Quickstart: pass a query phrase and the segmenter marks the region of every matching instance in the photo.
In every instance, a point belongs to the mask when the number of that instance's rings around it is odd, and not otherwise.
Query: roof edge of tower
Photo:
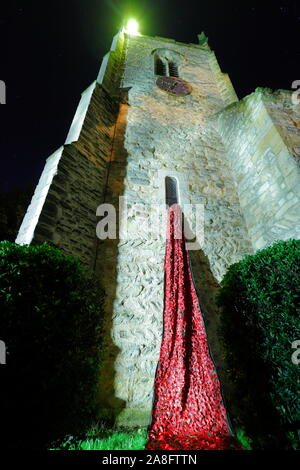
[[[175,39],[161,37],[159,36],[153,36],[145,35],[141,34],[141,35],[135,37],[139,39],[143,38],[155,41],[172,43],[176,44],[190,48],[194,48],[199,49],[206,51],[211,49],[210,48],[207,43],[204,45],[197,44],[191,43],[185,43],[180,41],[176,41]],[[129,34],[125,33],[128,36],[133,37],[135,36],[130,36]]]

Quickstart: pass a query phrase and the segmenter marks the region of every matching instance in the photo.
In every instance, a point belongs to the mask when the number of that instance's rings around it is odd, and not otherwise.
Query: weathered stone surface
[[[79,140],[63,147],[51,157],[48,161],[20,230],[17,240],[18,243],[38,243],[48,240],[60,247],[65,253],[79,257],[84,264],[90,268],[94,268],[96,244],[96,208],[103,201],[107,176],[107,168],[111,157],[112,145],[115,123],[119,105],[101,86],[96,84],[80,134]]]
[[[183,55],[182,63],[179,69],[181,77],[192,83],[193,93],[186,97],[172,97],[156,87],[153,71],[153,50],[167,46],[157,39],[128,37],[126,41],[126,57],[124,75],[121,86],[129,89],[126,122],[121,163],[111,165],[108,181],[107,201],[117,204],[119,195],[125,197],[131,207],[119,215],[127,221],[129,240],[105,241],[101,246],[101,260],[106,288],[110,298],[108,309],[112,318],[109,326],[114,344],[119,349],[114,365],[115,372],[114,383],[116,395],[126,406],[118,416],[118,424],[148,424],[151,413],[154,376],[159,355],[163,322],[163,267],[165,244],[165,224],[162,223],[162,237],[155,238],[153,223],[157,204],[165,205],[164,179],[169,173],[179,178],[179,191],[182,204],[204,204],[205,218],[205,240],[202,248],[207,268],[214,280],[214,288],[211,292],[212,298],[215,293],[215,288],[229,266],[251,250],[245,225],[240,209],[235,186],[223,144],[217,132],[214,114],[236,98],[231,85],[227,81],[220,92],[220,81],[223,77],[217,66],[213,53],[205,49],[198,49],[174,43],[171,49]],[[109,262],[115,259],[113,271]]]
[[[259,88],[256,92],[222,111],[219,116],[220,131],[228,151],[228,155],[237,184],[241,209],[246,221],[248,230],[254,249],[260,249],[271,244],[277,239],[300,238],[300,161],[296,150],[300,140],[299,124],[300,114],[300,105],[293,105],[290,92],[278,91],[273,93]]]
[[[158,360],[163,326],[164,260],[166,223],[165,178],[170,175],[177,180],[180,203],[187,223],[199,246],[190,252],[192,267],[212,351],[228,400],[232,384],[227,381],[222,349],[217,333],[219,314],[215,301],[219,283],[229,266],[247,254],[279,238],[297,237],[299,219],[299,109],[291,106],[286,95],[281,92],[275,96],[259,91],[239,103],[228,76],[222,73],[214,55],[207,44],[196,46],[156,37],[130,36],[119,33],[114,39],[110,53],[106,55],[96,84],[89,88],[89,105],[84,107],[84,121],[79,110],[72,134],[78,136],[78,140],[66,145],[49,159],[21,228],[18,241],[26,243],[50,240],[69,254],[78,256],[84,264],[94,269],[107,294],[105,326],[107,339],[107,353],[99,381],[99,397],[103,417],[112,418],[122,425],[148,425],[151,415],[154,378]],[[154,57],[158,49],[168,56],[178,58],[179,76],[192,84],[192,93],[186,97],[169,95],[157,87],[154,72]],[[103,202],[113,204],[116,210],[117,239],[96,239],[96,209]],[[204,208],[203,233],[195,227],[195,212],[190,211],[191,206]]]

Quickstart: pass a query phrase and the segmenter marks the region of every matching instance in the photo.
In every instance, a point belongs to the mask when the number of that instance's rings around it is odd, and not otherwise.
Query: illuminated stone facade
[[[241,101],[237,98],[228,76],[221,72],[215,56],[202,34],[199,45],[180,43],[159,37],[133,36],[120,32],[114,39],[110,52],[104,57],[97,80],[83,94],[64,146],[48,159],[46,166],[17,238],[18,243],[39,243],[45,240],[53,242],[66,253],[79,257],[84,264],[95,271],[106,292],[106,325],[109,347],[99,382],[99,396],[104,416],[112,417],[122,425],[148,425],[151,415],[153,384],[162,334],[164,237],[157,236],[156,208],[162,204],[161,220],[164,234],[165,199],[164,180],[169,175],[177,180],[180,205],[193,232],[195,217],[186,209],[190,205],[204,209],[204,239],[197,250],[190,251],[194,276],[217,368],[225,389],[225,396],[230,402],[230,385],[226,382],[221,346],[217,340],[218,312],[215,301],[218,284],[229,266],[248,254],[271,243],[277,238],[300,237],[296,225],[299,220],[299,138],[295,131],[299,123],[299,107],[292,105],[288,94],[258,91]],[[175,63],[180,77],[192,85],[192,93],[186,96],[172,96],[156,86],[155,63],[157,58]],[[113,204],[121,224],[127,223],[128,238],[100,240],[96,235],[96,208],[103,203]],[[119,210],[119,197],[128,203]]]

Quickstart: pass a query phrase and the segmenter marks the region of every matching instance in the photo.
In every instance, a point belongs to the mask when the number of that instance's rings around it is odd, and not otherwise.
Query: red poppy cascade
[[[192,276],[184,237],[178,238],[178,225],[181,219],[179,206],[175,205],[169,208],[165,262],[164,329],[154,387],[154,400],[152,414],[152,421],[148,433],[147,450],[178,450],[182,449],[199,450],[217,450],[240,448],[231,434],[216,372],[215,367],[210,355],[205,328]]]

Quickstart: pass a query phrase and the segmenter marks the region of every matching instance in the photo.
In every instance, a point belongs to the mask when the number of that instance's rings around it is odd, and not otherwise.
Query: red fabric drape
[[[164,311],[164,329],[159,361],[154,386],[154,399],[151,423],[148,434],[147,449],[151,450],[166,449],[187,449],[194,450],[225,449],[240,448],[230,433],[227,421],[226,412],[222,400],[219,381],[209,351],[205,329],[198,300],[193,281],[184,237],[178,237],[181,227],[179,206],[173,206],[169,209],[168,220],[168,229],[165,257],[165,288]]]

